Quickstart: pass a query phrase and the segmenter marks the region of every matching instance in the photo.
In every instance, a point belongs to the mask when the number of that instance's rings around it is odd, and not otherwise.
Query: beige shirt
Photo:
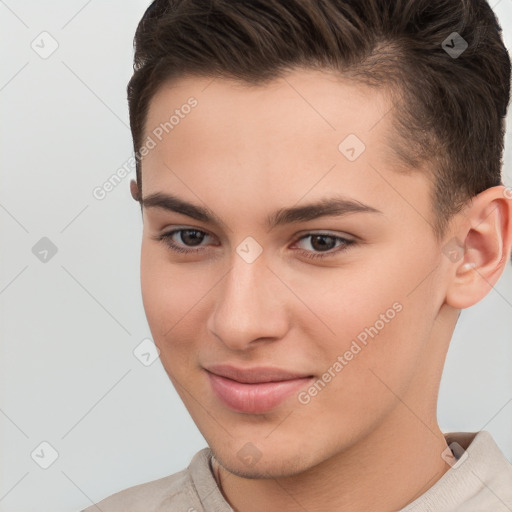
[[[512,512],[512,466],[502,453],[489,432],[482,431],[475,433],[445,433],[445,438],[456,458],[449,463],[452,467],[424,494],[398,512]],[[187,468],[170,476],[131,487],[108,497],[98,503],[98,509],[93,505],[80,512],[171,512],[234,512],[224,498],[217,485],[211,469],[211,459],[212,453],[209,448],[204,448],[195,454],[191,462]],[[458,451],[458,445],[451,445],[454,441],[464,449]]]

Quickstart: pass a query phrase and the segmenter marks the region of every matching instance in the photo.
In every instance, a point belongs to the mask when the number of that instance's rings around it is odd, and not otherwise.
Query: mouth
[[[240,368],[227,365],[216,365],[205,369],[213,392],[222,403],[233,411],[252,414],[259,414],[271,411],[281,404],[293,393],[306,386],[315,378],[311,375],[268,367]]]

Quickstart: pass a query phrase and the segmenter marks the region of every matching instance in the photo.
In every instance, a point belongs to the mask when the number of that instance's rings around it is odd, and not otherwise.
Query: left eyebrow
[[[373,213],[382,214],[383,212],[359,201],[337,196],[339,197],[326,198],[314,203],[307,204],[303,206],[280,209],[267,218],[267,226],[269,230],[281,225],[298,222],[304,222],[314,220],[321,217],[328,216],[334,216],[339,217],[354,213]]]
[[[359,201],[337,196],[301,206],[282,208],[266,217],[266,226],[268,230],[287,224],[310,221],[325,216],[334,216],[339,217],[355,213],[365,213],[382,214],[383,212]],[[159,208],[182,214],[203,222],[225,226],[225,223],[210,210],[202,206],[193,204],[170,194],[155,193],[147,196],[141,200],[143,207],[148,208]]]

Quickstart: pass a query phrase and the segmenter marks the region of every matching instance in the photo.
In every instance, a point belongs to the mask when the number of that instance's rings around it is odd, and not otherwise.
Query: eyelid
[[[358,240],[352,238],[352,235],[347,236],[342,236],[331,233],[326,230],[313,230],[305,231],[296,235],[292,247],[303,240],[315,236],[326,236],[342,242],[341,245],[326,251],[314,251],[303,249],[295,249],[309,259],[323,259],[333,258],[340,254],[345,252],[358,243]],[[169,231],[162,233],[152,238],[165,244],[170,251],[187,255],[198,254],[208,249],[203,246],[188,246],[171,241],[175,234],[186,231],[197,231],[210,237],[217,238],[210,234],[205,230],[193,227],[176,226]]]
[[[328,236],[339,239],[343,239],[347,241],[354,242],[359,240],[353,235],[346,233],[341,234],[332,232],[328,229],[324,230],[320,229],[312,229],[310,230],[303,230],[295,234],[294,240],[295,238],[294,244],[303,239],[309,236],[320,235]],[[218,238],[217,236],[210,233],[206,229],[190,226],[175,226],[168,231],[162,230],[162,233],[156,237],[164,236],[169,237],[181,231],[197,231],[206,235],[212,238]]]
[[[175,234],[181,231],[197,231],[206,235],[212,238],[218,238],[217,236],[211,233],[206,229],[201,227],[201,228],[193,226],[183,225],[177,225],[167,228],[163,228],[158,236],[168,235]]]
[[[206,230],[194,227],[176,227],[166,232],[165,230],[161,235],[156,236],[159,239],[166,239],[166,238],[170,239],[181,232],[190,231],[196,231],[206,236],[202,238],[209,237],[216,240],[216,236],[211,234]],[[188,250],[194,251],[195,247],[191,246],[187,246],[183,245]],[[204,250],[206,246],[200,245],[196,247],[200,250]]]
[[[297,233],[296,234],[297,240],[301,238],[308,235],[322,235],[336,237],[340,238],[349,239],[356,241],[357,237],[348,233],[344,232],[339,232],[328,229],[310,229],[308,230],[303,230]]]
[[[335,241],[335,247],[326,251],[315,251],[304,249],[296,249],[306,255],[306,257],[312,259],[325,257],[323,258],[335,257],[339,254],[343,253],[358,242],[350,237],[342,236],[323,231],[315,232],[316,231],[311,232],[311,231],[299,236],[293,244],[292,248],[302,241],[315,236],[323,236],[334,239]],[[336,245],[339,241],[341,245]]]

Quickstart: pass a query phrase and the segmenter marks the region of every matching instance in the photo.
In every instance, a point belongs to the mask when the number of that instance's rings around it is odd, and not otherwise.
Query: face
[[[434,370],[429,358],[434,321],[443,301],[441,252],[431,231],[430,182],[422,172],[399,173],[392,149],[391,103],[384,92],[344,81],[325,71],[296,70],[266,86],[250,87],[219,79],[187,77],[161,88],[151,101],[145,135],[153,140],[141,163],[144,229],[141,256],[141,287],[146,316],[163,365],[184,403],[218,460],[230,471],[246,477],[293,475],[349,449],[391,420],[397,409],[396,396],[408,396],[419,404],[426,404],[425,383]]]

